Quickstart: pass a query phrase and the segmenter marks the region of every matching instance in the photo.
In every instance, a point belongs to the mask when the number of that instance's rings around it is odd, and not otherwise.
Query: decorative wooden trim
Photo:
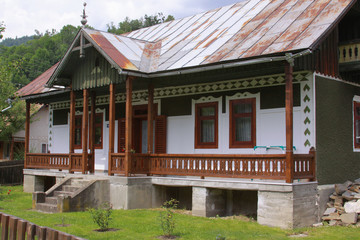
[[[285,63],[285,67],[286,89],[285,103],[286,119],[286,182],[288,183],[292,183],[293,181],[293,177],[294,173],[293,171],[294,167],[293,144],[293,68],[290,63],[286,62]]]
[[[253,148],[256,144],[256,109],[257,111],[256,104],[256,98],[247,98],[243,99],[229,100],[229,148]],[[235,133],[236,131],[235,122],[237,118],[241,118],[242,117],[251,117],[251,141],[247,141],[245,142],[236,141],[236,137]],[[252,112],[250,113],[245,113],[237,114],[233,113],[233,106],[238,103],[251,103],[252,107]]]
[[[356,125],[356,121],[359,120],[360,122],[360,113],[358,116],[356,109],[359,108],[360,108],[360,102],[354,101],[353,109],[354,113],[354,120],[353,124],[354,132],[354,148],[356,149],[360,149],[360,143],[357,143],[356,139],[357,135],[356,131],[357,131]],[[358,137],[360,137],[359,135]]]
[[[238,90],[245,89],[249,89],[274,86],[285,85],[285,78],[284,74],[277,74],[275,75],[271,75],[252,78],[240,79],[225,81],[221,81],[210,83],[205,83],[188,85],[171,87],[158,88],[154,90],[154,99],[158,99],[181,96],[195,95]],[[148,90],[132,91],[132,101],[135,102],[143,101],[148,98]],[[297,83],[307,81],[307,76],[312,73],[306,71],[294,73],[293,81]],[[63,101],[50,104],[53,109],[68,109],[70,104],[69,101]],[[109,95],[96,96],[96,105],[105,105],[109,104]],[[126,93],[120,93],[115,95],[115,103],[122,103],[126,101]],[[76,107],[82,107],[82,100],[76,100]]]
[[[110,172],[112,171],[111,166],[111,154],[115,153],[114,152],[114,145],[115,125],[115,86],[112,82],[109,87],[110,96],[109,111],[109,149],[108,162],[109,160],[108,169],[108,173],[109,175],[113,174]]]
[[[80,115],[76,114],[78,115],[75,115],[74,120],[75,121],[74,126],[74,149],[82,149],[82,123],[83,119],[82,121],[83,116],[82,114]],[[76,137],[76,129],[80,129],[80,143],[78,144],[77,145],[75,139]],[[76,125],[76,122],[81,123],[81,125]],[[80,119],[80,121],[76,121],[76,119]]]
[[[89,112],[88,108],[89,96],[89,91],[90,90],[87,89],[83,90],[83,103],[84,101],[83,108],[82,127],[82,174],[85,174],[87,170],[88,160],[88,124]]]
[[[214,148],[218,148],[218,102],[209,102],[211,103],[205,102],[207,103],[196,103],[195,106],[195,149]],[[201,125],[201,121],[203,121],[204,120],[214,120],[214,142],[207,142],[205,143],[201,142],[201,130],[202,132]],[[213,116],[201,116],[201,108],[205,108],[203,107],[214,107],[215,115]]]

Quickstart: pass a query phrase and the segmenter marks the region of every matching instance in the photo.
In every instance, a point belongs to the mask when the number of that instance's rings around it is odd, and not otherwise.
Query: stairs
[[[82,191],[86,188],[90,186],[92,181],[90,180],[85,180],[81,178],[68,178],[61,183],[54,186],[45,193],[35,193],[43,196],[41,196],[36,198],[35,202],[35,209],[42,212],[51,213],[62,212],[63,199],[67,199],[72,198]]]

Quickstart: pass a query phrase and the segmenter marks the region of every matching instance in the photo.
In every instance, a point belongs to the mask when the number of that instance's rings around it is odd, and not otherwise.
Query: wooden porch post
[[[153,114],[154,108],[154,87],[151,83],[148,88],[148,108],[147,125],[147,139],[148,147],[147,145],[148,154],[154,153],[153,152],[153,128],[154,112]]]
[[[286,91],[285,101],[286,111],[286,182],[288,183],[292,183],[293,181],[294,157],[293,154],[293,67],[291,63],[291,62],[286,61],[285,64],[285,69]]]
[[[26,102],[26,113],[25,130],[25,156],[24,167],[26,170],[27,166],[28,158],[27,156],[29,152],[29,147],[30,129],[30,102]]]
[[[108,164],[108,175],[113,175],[112,172],[112,162],[111,157],[114,152],[114,144],[115,124],[115,86],[112,82],[109,87],[110,96],[109,103],[109,145]]]
[[[88,89],[84,89],[83,92],[83,107],[82,126],[82,173],[85,174],[87,170],[88,160],[88,126],[89,114],[88,107],[89,101],[88,99],[89,95],[89,91]]]
[[[96,102],[96,94],[93,90],[91,93],[91,113],[90,120],[89,137],[89,141],[90,153],[92,154],[91,158],[91,162],[89,164],[89,169],[90,173],[94,173],[95,152],[95,126]]]
[[[71,89],[70,96],[70,110],[69,137],[69,172],[72,173],[73,173],[72,168],[72,155],[74,152],[75,131],[75,105],[76,95],[74,91],[72,90]]]
[[[9,160],[12,161],[14,160],[14,137],[11,138],[10,149],[10,153]]]
[[[124,163],[125,171],[125,176],[129,176],[131,171],[131,163],[132,135],[132,115],[133,117],[132,108],[132,82],[133,78],[129,76],[126,80],[126,112],[125,133],[125,165]]]

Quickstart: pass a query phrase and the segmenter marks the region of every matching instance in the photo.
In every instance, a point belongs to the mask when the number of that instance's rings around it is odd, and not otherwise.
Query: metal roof
[[[51,67],[43,73],[38,77],[22,88],[18,90],[15,94],[19,96],[25,96],[30,95],[37,94],[50,91],[52,89],[50,89],[44,86],[50,78],[53,73],[58,65],[58,63],[57,63]]]
[[[242,60],[248,58],[287,52],[293,52],[313,48],[337,22],[344,13],[351,7],[355,0],[248,0],[185,18],[141,29],[122,35],[116,35],[95,30],[83,29],[86,33],[100,48],[106,54],[122,69],[150,73],[173,70],[188,67],[193,67],[233,60]]]

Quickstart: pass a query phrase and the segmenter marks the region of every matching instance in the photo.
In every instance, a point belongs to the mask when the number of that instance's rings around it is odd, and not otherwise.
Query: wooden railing
[[[150,170],[151,174],[182,175],[215,177],[238,178],[251,178],[274,179],[285,179],[285,155],[257,155],[200,155],[166,154],[155,154],[151,156]]]
[[[359,61],[360,60],[359,51],[360,47],[360,43],[353,43],[349,44],[344,44],[339,46],[339,63],[343,63]]]
[[[132,154],[130,173],[135,174],[169,175],[215,177],[234,178],[246,178],[284,180],[286,172],[286,158],[285,154],[260,154],[238,155],[217,155],[213,154],[209,155],[193,154]],[[309,154],[294,154],[294,164],[293,175],[294,179],[315,179],[315,152],[311,150]],[[124,165],[125,153],[116,153],[112,155],[111,174],[125,174]]]
[[[72,172],[82,172],[82,153],[62,154],[56,154],[34,153],[27,153],[26,156],[26,164],[27,168],[42,169],[51,169],[68,170]],[[88,162],[92,159],[92,154],[88,154]]]
[[[130,162],[130,174],[170,175],[196,176],[209,177],[269,179],[285,180],[286,165],[285,154],[257,154],[239,155],[201,154],[132,154]],[[31,153],[27,155],[27,168],[57,169],[73,171],[82,171],[82,154],[35,154]],[[315,152],[311,151],[309,154],[294,154],[294,160],[293,179],[315,179]],[[125,174],[125,153],[113,153],[111,157],[110,174]],[[89,160],[91,159],[91,155],[89,155]]]
[[[294,157],[294,172],[293,170],[294,179],[308,179],[315,180],[316,176],[316,166],[315,151],[311,150],[310,150],[309,154],[295,154]]]
[[[28,221],[6,214],[0,212],[0,229],[1,239],[30,239],[52,239],[56,240],[57,239],[79,240],[83,238],[81,238],[53,229],[46,227],[39,226]]]

